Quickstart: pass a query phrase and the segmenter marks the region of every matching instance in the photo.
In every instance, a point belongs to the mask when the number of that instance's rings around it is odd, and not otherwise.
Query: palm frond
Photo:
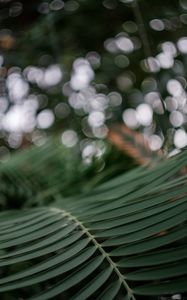
[[[53,203],[51,207],[32,208],[19,211],[5,212],[0,215],[0,267],[3,275],[0,281],[0,294],[5,295],[9,292],[18,293],[19,296],[22,290],[26,299],[42,300],[51,299],[58,296],[64,299],[124,299],[133,300],[138,299],[138,295],[159,295],[187,292],[187,223],[187,175],[181,175],[179,171],[186,165],[186,151],[170,159],[159,163],[154,167],[148,169],[140,167],[107,182],[102,184],[86,195],[73,197],[65,199],[61,196],[61,191],[56,190],[53,195]]]

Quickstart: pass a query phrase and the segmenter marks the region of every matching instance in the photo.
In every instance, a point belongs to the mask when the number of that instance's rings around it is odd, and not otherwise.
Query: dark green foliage
[[[186,151],[168,160],[159,163],[154,167],[139,167],[105,182],[85,194],[73,195],[67,198],[63,196],[63,189],[60,184],[65,171],[53,156],[55,169],[40,177],[42,170],[44,156],[42,154],[43,148],[24,152],[22,158],[18,155],[1,167],[1,173],[6,173],[10,176],[10,170],[14,170],[14,179],[19,181],[18,188],[24,188],[27,193],[26,199],[32,203],[34,199],[40,207],[34,208],[2,212],[0,216],[0,265],[3,276],[0,280],[0,291],[3,299],[11,299],[11,295],[17,299],[18,295],[25,299],[129,299],[141,299],[141,295],[152,297],[156,295],[183,293],[187,291],[187,246],[186,241],[187,231],[186,222],[187,218],[186,175],[180,175],[180,171],[186,164]],[[49,203],[46,188],[46,183],[50,188],[55,187],[50,195],[50,205],[44,207],[44,203]],[[37,164],[28,165],[32,159],[33,155],[37,155]],[[32,180],[27,182],[29,175]],[[4,193],[8,199],[9,194]],[[49,155],[50,151],[44,152]]]

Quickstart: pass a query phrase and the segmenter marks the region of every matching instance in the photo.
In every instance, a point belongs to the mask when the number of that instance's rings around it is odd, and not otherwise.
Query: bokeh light
[[[144,3],[139,4],[143,19],[141,23],[133,13],[137,1],[129,0],[114,1],[105,0],[88,5],[83,1],[70,0],[66,1],[58,0],[49,1],[39,1],[34,5],[26,4],[22,1],[2,1],[7,9],[0,13],[2,20],[2,27],[0,31],[0,135],[2,146],[12,149],[17,149],[27,143],[42,144],[47,138],[48,134],[58,133],[62,134],[62,143],[68,147],[79,145],[83,139],[89,139],[89,146],[85,146],[85,153],[93,153],[83,157],[91,157],[95,155],[95,141],[106,139],[110,127],[117,123],[121,122],[131,129],[140,131],[148,142],[152,150],[156,151],[165,146],[166,140],[171,144],[167,147],[180,149],[186,145],[187,119],[187,95],[186,91],[187,43],[186,29],[187,23],[187,0],[181,0],[174,4],[170,2],[167,13],[164,7],[162,11],[154,3],[152,14],[144,16]],[[32,10],[34,21],[22,19],[27,12],[27,7]],[[85,28],[85,11],[89,20],[89,28]]]

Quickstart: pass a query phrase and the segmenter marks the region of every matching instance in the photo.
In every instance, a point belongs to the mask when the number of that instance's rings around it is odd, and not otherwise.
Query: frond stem
[[[87,227],[74,216],[70,213],[63,209],[54,209],[59,211],[61,211],[64,217],[66,217],[70,220],[75,222],[77,224],[93,243],[112,267],[115,272],[119,278],[120,281],[124,286],[128,294],[129,298],[129,300],[136,300],[136,299],[133,294],[133,292],[125,280],[124,276],[123,275],[119,270],[117,267],[116,263],[112,260],[110,256],[102,247],[97,241],[94,236],[89,231]]]

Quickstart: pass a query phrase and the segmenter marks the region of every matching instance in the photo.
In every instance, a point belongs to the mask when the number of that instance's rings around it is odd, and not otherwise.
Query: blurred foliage
[[[107,137],[108,127],[117,122],[124,122],[128,127],[141,131],[150,144],[152,150],[156,151],[163,147],[168,151],[181,148],[187,145],[186,124],[187,115],[186,88],[187,39],[186,35],[187,15],[187,0],[164,1],[108,0],[99,1],[69,0],[64,2],[60,0],[46,1],[13,1],[3,0],[0,4],[0,18],[1,26],[0,37],[1,65],[0,72],[1,80],[0,89],[1,141],[0,156],[4,156],[10,149],[16,149],[31,144],[39,144],[41,140],[45,139],[47,134],[63,132],[67,129],[74,130],[66,133],[71,142],[61,139],[65,146],[82,142],[81,151],[90,143]]]
[[[0,165],[0,177],[1,181],[0,194],[0,210],[9,209],[18,209],[28,207],[48,205],[53,201],[53,196],[58,190],[64,198],[87,193],[96,186],[115,176],[136,166],[137,166],[133,159],[129,159],[109,144],[103,144],[103,153],[96,157],[90,165],[80,161],[80,154],[77,148],[68,149],[64,146],[60,144],[58,138],[50,138],[45,144],[39,147],[33,147],[17,152],[17,155],[13,155],[12,158],[5,161]]]

